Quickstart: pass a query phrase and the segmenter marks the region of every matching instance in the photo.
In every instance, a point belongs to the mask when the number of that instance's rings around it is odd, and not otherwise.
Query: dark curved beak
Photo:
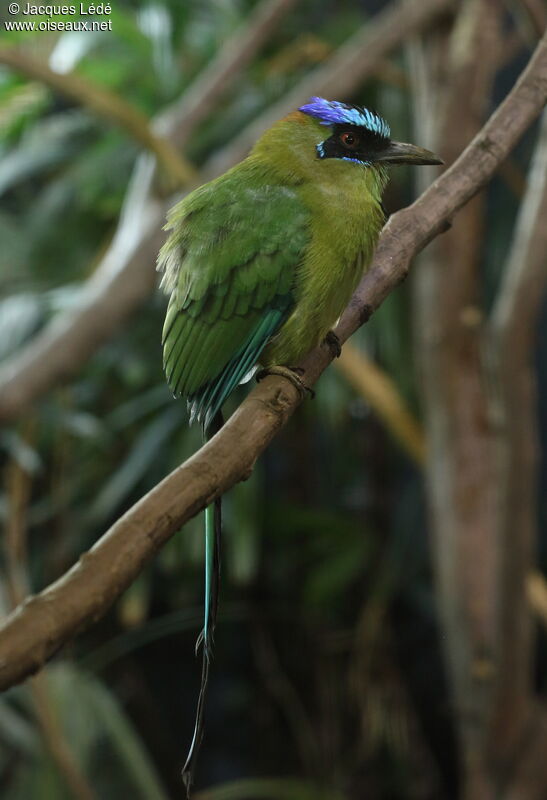
[[[441,165],[445,162],[432,152],[428,150],[412,144],[391,141],[385,149],[381,150],[375,154],[373,160],[379,162],[397,164],[430,165]]]

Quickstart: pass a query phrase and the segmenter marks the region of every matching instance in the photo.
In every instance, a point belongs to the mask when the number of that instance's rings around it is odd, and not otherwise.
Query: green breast
[[[303,184],[298,190],[304,204],[309,211],[311,222],[311,236],[303,263],[298,272],[295,293],[296,302],[292,314],[263,354],[261,360],[264,365],[280,364],[295,365],[311,349],[319,343],[333,326],[347,304],[359,281],[369,264],[384,221],[384,216],[381,205],[381,193],[387,177],[383,171],[332,160],[317,181]]]

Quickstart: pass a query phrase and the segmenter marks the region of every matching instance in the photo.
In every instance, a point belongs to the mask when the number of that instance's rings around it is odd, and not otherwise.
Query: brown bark
[[[6,688],[39,669],[72,635],[101,616],[155,553],[191,516],[250,473],[257,458],[301,401],[296,389],[283,378],[272,376],[261,382],[212,440],[130,509],[70,571],[38,595],[30,598],[6,620],[0,632],[0,688]],[[546,34],[513,90],[454,165],[410,207],[394,215],[383,232],[372,267],[361,283],[337,327],[337,334],[343,342],[361,325],[407,274],[411,258],[442,230],[447,220],[484,186],[519,138],[540,112],[547,99],[547,38]],[[312,386],[333,357],[326,346],[313,351],[303,362],[305,381]]]
[[[539,261],[546,250],[541,231],[532,226],[545,211],[537,179],[532,199],[528,188],[492,328],[482,309],[479,267],[484,199],[476,198],[457,219],[451,231],[431,247],[417,275],[416,326],[424,397],[428,448],[427,482],[440,610],[463,767],[466,799],[504,797],[529,732],[532,716],[530,619],[525,596],[525,579],[531,569],[535,519],[535,431],[532,376],[530,365],[533,326],[537,315],[540,277]],[[444,144],[453,159],[470,132],[478,128],[499,62],[501,5],[490,0],[467,0],[452,36],[447,73],[441,70],[441,87],[436,102],[446,101],[433,149]],[[545,174],[541,144],[531,172]],[[520,289],[515,275],[528,274]],[[493,415],[491,386],[497,389]],[[490,364],[484,364],[488,343]]]
[[[484,196],[477,196],[466,206],[447,235],[437,240],[424,256],[416,281],[416,324],[418,355],[423,391],[429,457],[426,474],[441,621],[446,634],[446,657],[455,706],[455,717],[469,798],[486,790],[481,773],[495,676],[497,543],[496,538],[496,487],[493,433],[489,425],[487,397],[484,392],[481,353],[482,314],[479,301],[478,268],[483,230]],[[433,80],[437,85],[434,101],[441,110],[433,147],[441,147],[450,164],[466,141],[479,129],[499,61],[501,7],[490,0],[468,0],[463,6],[449,41],[448,54],[436,68]]]
[[[526,583],[535,560],[535,546],[537,534],[537,499],[538,431],[535,374],[533,363],[536,324],[547,281],[547,116],[544,112],[539,138],[529,172],[528,188],[518,216],[512,246],[504,270],[502,282],[490,320],[485,348],[489,357],[491,396],[491,418],[496,435],[497,491],[497,534],[499,539],[500,571],[498,582],[497,615],[499,647],[492,739],[493,756],[499,763],[507,760],[522,741],[530,716],[533,645],[530,612],[526,592]]]

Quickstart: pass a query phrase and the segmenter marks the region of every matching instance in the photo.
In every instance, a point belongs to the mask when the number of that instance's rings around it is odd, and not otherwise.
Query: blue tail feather
[[[197,759],[204,732],[204,713],[209,675],[209,668],[212,655],[217,614],[220,577],[221,515],[221,497],[217,497],[205,510],[205,603],[204,626],[196,643],[196,651],[203,645],[201,683],[197,706],[194,733],[186,761],[182,771],[182,776],[188,799],[192,787]],[[204,432],[204,440],[208,441],[222,426],[223,420],[221,413],[217,412],[210,429]]]
[[[220,575],[221,503],[220,497],[205,509],[205,599],[204,626],[196,644],[196,650],[203,645],[201,685],[198,700],[193,738],[182,775],[188,798],[193,784],[196,762],[204,731],[204,709],[212,655],[217,612]],[[202,423],[204,440],[208,441],[223,425],[221,406],[257,361],[263,349],[285,319],[289,305],[288,301],[283,309],[271,309],[266,313],[248,339],[215,380],[209,383],[188,399],[188,404],[191,414],[191,421],[196,419]]]

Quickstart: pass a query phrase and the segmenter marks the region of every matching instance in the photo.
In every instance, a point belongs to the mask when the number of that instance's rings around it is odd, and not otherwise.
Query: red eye
[[[359,137],[352,132],[345,132],[340,134],[339,138],[344,147],[350,150],[356,150],[359,145]]]

